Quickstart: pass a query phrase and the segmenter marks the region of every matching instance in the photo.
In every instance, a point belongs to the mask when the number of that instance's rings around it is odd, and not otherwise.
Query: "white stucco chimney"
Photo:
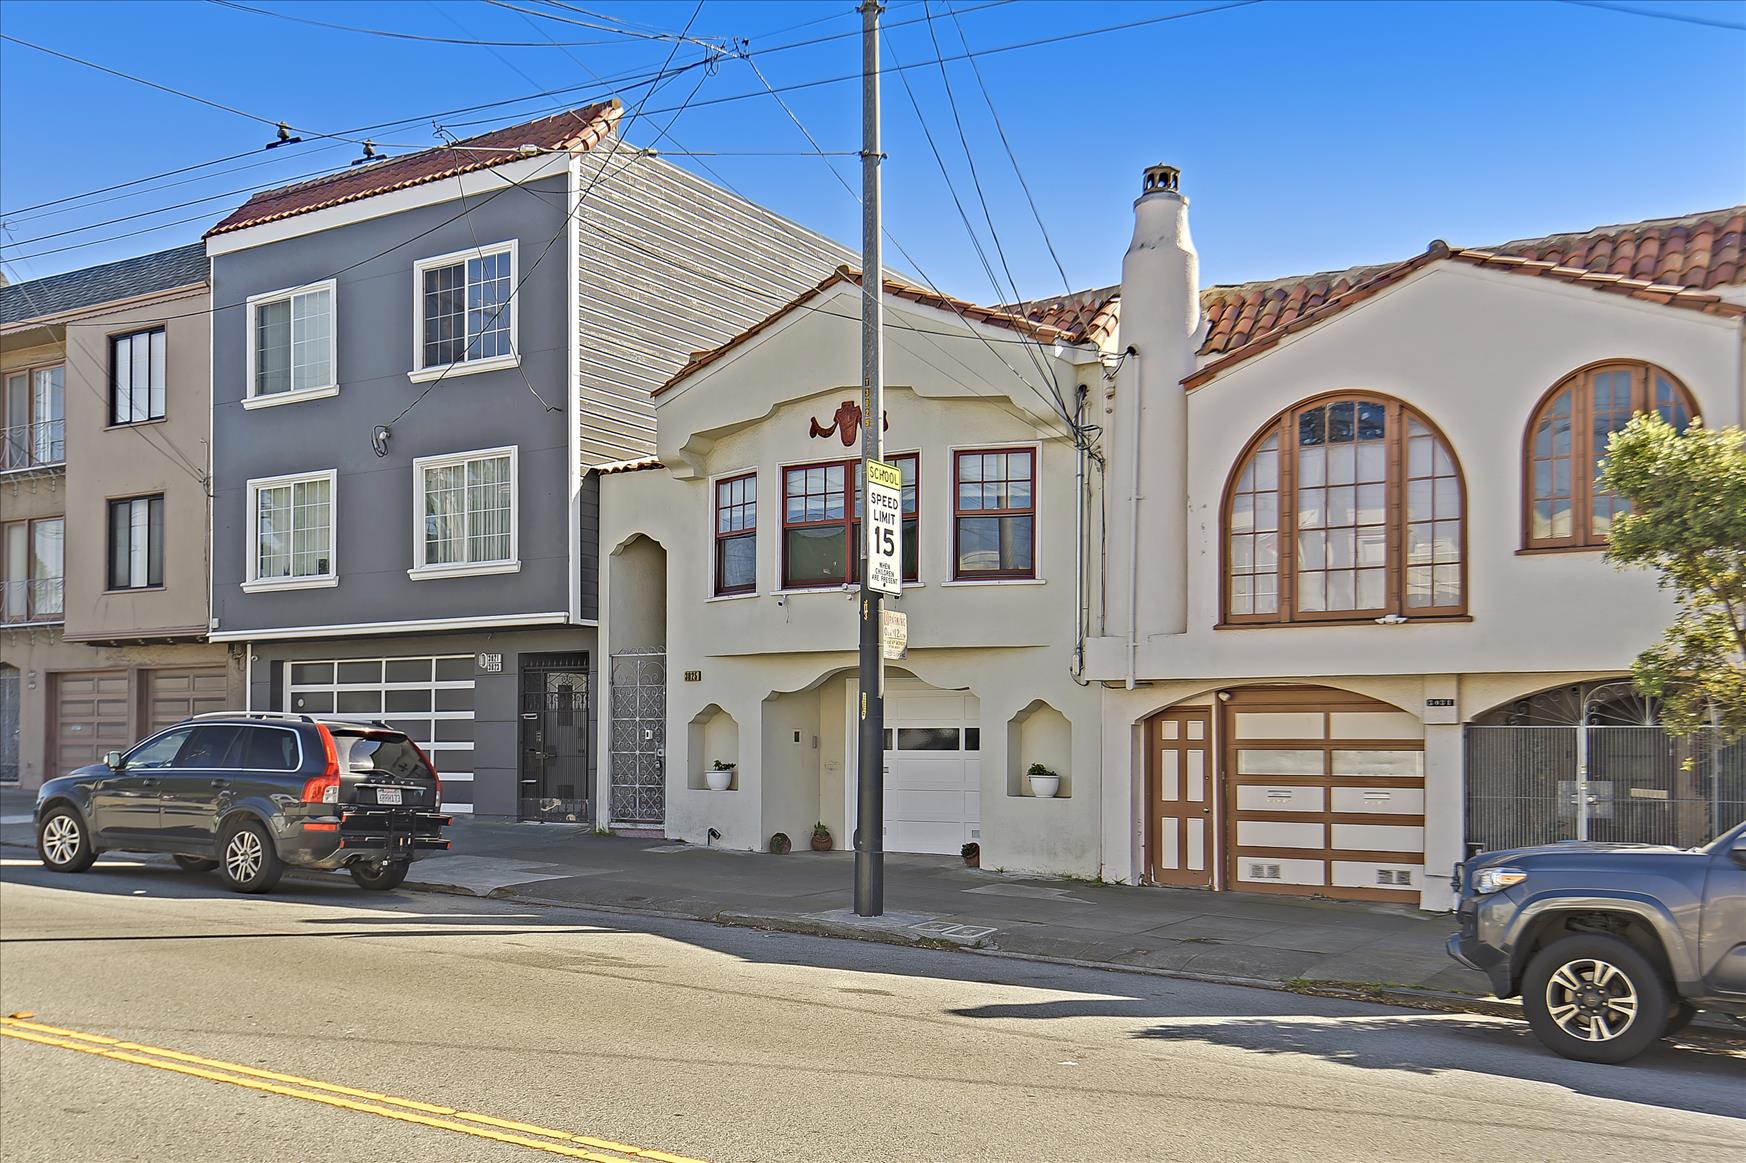
[[[1187,400],[1181,381],[1193,371],[1195,342],[1199,325],[1198,258],[1190,235],[1187,198],[1179,191],[1179,170],[1164,164],[1145,169],[1141,196],[1136,200],[1134,233],[1123,263],[1120,336],[1128,355],[1118,378],[1110,441],[1111,479],[1108,633],[1128,638],[1131,654],[1139,642],[1154,635],[1184,633],[1187,627]]]

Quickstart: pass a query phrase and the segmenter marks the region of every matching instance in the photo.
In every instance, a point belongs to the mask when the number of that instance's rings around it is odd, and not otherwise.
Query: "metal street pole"
[[[879,637],[881,595],[868,584],[870,510],[862,519],[860,603],[858,781],[854,908],[858,916],[883,915],[883,664]],[[883,458],[882,249],[880,199],[880,134],[878,20],[881,8],[876,0],[868,0],[859,10],[863,17],[863,216],[862,301],[863,429],[862,482],[867,480],[867,462]]]

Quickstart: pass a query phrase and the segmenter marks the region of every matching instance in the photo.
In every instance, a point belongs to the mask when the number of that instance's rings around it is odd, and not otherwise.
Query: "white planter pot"
[[[1034,798],[1054,798],[1059,790],[1060,780],[1059,775],[1045,776],[1032,776],[1027,776]]]
[[[724,791],[729,790],[733,779],[735,769],[712,769],[705,772],[708,789],[712,791]]]

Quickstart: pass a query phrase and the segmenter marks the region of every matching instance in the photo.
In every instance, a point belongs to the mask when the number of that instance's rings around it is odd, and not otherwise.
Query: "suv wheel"
[[[262,825],[254,821],[246,821],[234,827],[228,832],[221,851],[220,871],[230,888],[242,893],[262,893],[270,890],[280,879],[285,868],[277,854],[270,836]]]
[[[350,875],[358,886],[367,890],[386,891],[398,887],[405,879],[409,871],[409,861],[388,861],[379,863],[358,862],[349,866]]]
[[[210,859],[184,855],[174,855],[173,860],[181,870],[191,873],[203,873],[211,871],[218,867],[218,861]]]
[[[1665,1032],[1670,1017],[1670,992],[1659,971],[1635,948],[1619,938],[1601,935],[1580,935],[1560,939],[1535,954],[1522,980],[1522,1002],[1530,1025],[1543,1044],[1569,1059],[1609,1064],[1622,1063],[1638,1055]]]
[[[40,859],[45,867],[52,871],[70,873],[81,872],[89,868],[96,858],[89,833],[82,819],[69,807],[56,807],[49,811],[38,828],[37,845]]]

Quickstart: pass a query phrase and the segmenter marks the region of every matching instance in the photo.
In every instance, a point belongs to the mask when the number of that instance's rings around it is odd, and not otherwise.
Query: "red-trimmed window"
[[[860,465],[858,459],[789,467],[784,470],[783,558],[783,587],[791,589],[837,586],[859,581],[861,510]],[[917,581],[918,525],[918,458],[916,453],[886,457],[902,474],[904,580]]]
[[[756,474],[749,473],[717,481],[715,488],[715,593],[720,595],[754,592],[756,587]]]
[[[960,579],[1005,578],[1034,578],[1036,451],[1028,448],[961,450],[954,456],[954,577]]]

